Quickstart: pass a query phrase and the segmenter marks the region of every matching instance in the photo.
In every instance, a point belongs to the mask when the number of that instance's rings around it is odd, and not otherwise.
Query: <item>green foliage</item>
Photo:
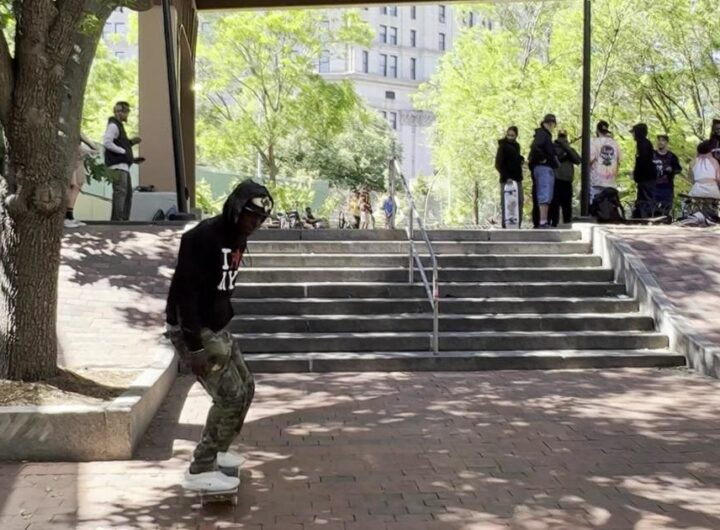
[[[353,10],[341,14],[317,10],[290,10],[283,11],[247,12],[210,17],[214,24],[212,32],[200,36],[198,51],[198,82],[205,96],[198,101],[198,159],[240,173],[247,173],[255,168],[256,156],[260,156],[264,172],[272,183],[279,175],[290,175],[293,171],[289,149],[297,135],[313,138],[329,137],[342,132],[348,117],[358,105],[358,97],[347,83],[328,83],[315,73],[320,54],[350,44],[369,45],[373,32]]]
[[[204,214],[211,215],[216,215],[221,212],[226,196],[221,197],[217,199],[213,198],[212,190],[210,184],[207,180],[203,179],[196,183],[196,206],[201,209]]]
[[[83,109],[82,130],[87,136],[95,141],[100,141],[107,126],[107,119],[111,116],[114,103],[121,100],[127,101],[131,104],[133,111],[129,116],[128,131],[136,130],[138,117],[137,107],[138,97],[138,64],[136,59],[120,60],[112,55],[105,43],[101,40],[98,45],[97,52],[89,76]]]
[[[297,167],[318,178],[323,179],[335,186],[351,189],[365,187],[373,191],[384,191],[387,171],[393,147],[393,133],[386,121],[375,112],[361,108],[358,113],[351,117],[339,134],[324,138],[318,137],[296,142],[295,159]]]
[[[437,116],[432,131],[433,158],[443,182],[438,188],[445,201],[445,222],[463,224],[472,218],[472,190],[475,182],[480,183],[480,219],[498,215],[499,194],[494,159],[498,140],[509,125],[518,125],[524,155],[532,140],[533,130],[546,112],[554,112],[579,150],[580,143],[581,101],[582,4],[538,3],[526,4],[500,4],[482,9],[487,17],[502,21],[502,28],[491,32],[479,27],[463,30],[452,51],[444,56],[433,79],[423,87],[415,103]],[[633,123],[645,121],[653,134],[664,132],[671,134],[671,146],[686,168],[700,139],[708,135],[712,118],[720,113],[720,21],[715,0],[594,0],[593,5],[593,70],[592,75],[593,123],[602,118],[611,122],[624,155],[619,182],[623,196],[634,192],[631,176],[635,148],[629,130]]]
[[[274,200],[274,212],[286,212],[292,210],[304,211],[305,207],[309,206],[313,203],[315,192],[310,182],[306,180],[294,179],[296,180],[286,180],[273,183],[268,183],[267,186]]]

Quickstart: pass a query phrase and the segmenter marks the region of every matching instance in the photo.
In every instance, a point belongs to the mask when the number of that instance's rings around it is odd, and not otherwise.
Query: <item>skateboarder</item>
[[[183,485],[188,489],[203,491],[227,491],[238,487],[240,479],[223,474],[218,468],[238,468],[243,458],[228,451],[229,447],[241,430],[247,412],[254,395],[254,380],[244,361],[239,348],[227,328],[233,316],[231,298],[248,237],[261,226],[272,210],[273,201],[266,187],[247,179],[233,190],[224,205],[222,214],[202,222],[182,236],[176,269],[171,283],[166,310],[167,333],[183,363],[187,364],[213,400],[200,441],[193,453],[193,459]]]

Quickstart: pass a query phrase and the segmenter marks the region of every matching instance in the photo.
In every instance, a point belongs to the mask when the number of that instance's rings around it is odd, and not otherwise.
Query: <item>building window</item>
[[[398,121],[397,118],[397,112],[389,112],[389,121],[390,125],[393,130],[397,130]]]
[[[487,25],[487,29],[491,31],[493,30],[493,24],[492,20],[488,20]]]
[[[108,22],[104,24],[103,33],[103,37],[107,38],[113,31],[113,24],[109,22]]]
[[[369,73],[369,52],[367,51],[363,51],[362,54],[362,72],[365,73]]]
[[[398,10],[397,6],[391,6],[387,8],[387,14],[391,16],[397,16],[398,14]]]
[[[411,6],[410,11],[411,19],[415,20],[417,17],[417,10],[416,6]]]
[[[395,92],[393,91],[386,91],[385,94],[385,98],[394,100],[395,98]]]
[[[389,43],[392,45],[397,45],[398,43],[398,28],[394,27],[390,27],[389,30]]]
[[[321,53],[319,60],[319,73],[326,73],[330,72],[330,55],[329,51],[325,50]]]
[[[210,31],[211,27],[211,23],[209,22],[203,22],[201,23],[200,32],[202,33],[206,33]]]
[[[388,29],[386,25],[380,25],[379,38],[380,42],[383,43],[387,43],[387,41]]]
[[[446,6],[444,5],[440,5],[438,6],[439,10],[439,22],[441,23],[445,23],[446,21]]]
[[[385,111],[380,111],[380,113],[383,118],[383,119],[387,119],[387,112]]]
[[[389,71],[389,76],[395,78],[399,77],[398,76],[398,57],[396,56],[390,56]]]
[[[121,60],[125,58],[125,52],[123,51],[115,51],[114,54],[116,58]]]
[[[415,58],[411,58],[410,61],[410,77],[413,81],[417,79],[417,59]]]
[[[417,45],[417,31],[415,30],[411,30],[410,33],[410,46],[412,47],[416,47]]]
[[[468,22],[469,27],[471,27],[471,28],[475,26],[475,14],[471,12],[469,15]]]
[[[385,54],[380,54],[379,59],[379,75],[387,77],[387,62],[388,56]]]
[[[386,6],[384,6],[380,8],[380,13],[383,15],[387,15],[388,11],[388,7]]]
[[[441,51],[445,51],[446,49],[446,37],[445,33],[439,33],[439,40],[438,44],[440,52]]]

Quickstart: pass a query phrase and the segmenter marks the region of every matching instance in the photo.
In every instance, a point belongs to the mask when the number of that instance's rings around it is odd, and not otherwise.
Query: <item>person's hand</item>
[[[140,144],[142,140],[141,139],[140,137],[134,137],[130,139],[131,144],[135,145]]]
[[[195,352],[191,352],[190,361],[190,367],[193,374],[200,378],[205,378],[207,375],[210,367],[209,356],[208,352],[204,349],[202,349]]]
[[[140,164],[144,162],[145,162],[146,158],[144,157],[135,157],[133,161],[134,164]]]

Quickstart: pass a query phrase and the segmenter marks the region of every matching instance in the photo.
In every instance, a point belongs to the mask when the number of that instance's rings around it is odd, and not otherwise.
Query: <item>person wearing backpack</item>
[[[518,209],[520,213],[518,220],[518,228],[521,228],[524,197],[522,187],[524,158],[521,153],[520,145],[517,140],[519,134],[517,126],[511,126],[507,129],[505,137],[498,141],[498,147],[495,162],[495,167],[499,174],[500,179],[501,211],[505,212],[505,195],[504,190],[505,184],[510,180],[517,182],[517,187]],[[506,228],[505,216],[502,214],[502,227]]]
[[[539,212],[538,228],[549,228],[548,219],[549,207],[552,201],[555,181],[555,171],[559,166],[552,138],[552,131],[557,127],[557,120],[554,114],[547,114],[540,125],[536,130],[529,156],[529,164],[532,174],[535,193],[533,198]]]
[[[572,211],[573,185],[575,166],[581,164],[581,157],[575,149],[570,145],[567,133],[564,129],[558,132],[558,137],[554,144],[556,153],[559,163],[559,167],[555,172],[555,182],[553,198],[549,211],[549,222],[554,228],[559,225],[561,210],[564,225],[570,225],[572,221]]]
[[[634,136],[636,143],[636,155],[633,176],[637,186],[637,193],[633,217],[638,218],[648,218],[653,215],[655,208],[655,195],[657,172],[655,164],[653,160],[654,154],[654,150],[652,144],[648,138],[648,126],[643,123],[637,123],[631,130]]]

